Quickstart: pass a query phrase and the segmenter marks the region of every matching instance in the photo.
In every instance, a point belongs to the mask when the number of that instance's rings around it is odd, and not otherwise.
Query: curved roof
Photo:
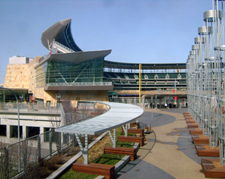
[[[53,40],[54,39],[60,43],[71,49],[75,51],[82,51],[76,44],[73,39],[71,32],[71,18],[67,19],[59,21],[50,27],[44,32],[42,34],[41,40],[43,45],[48,49],[48,42],[50,45]]]
[[[69,53],[64,53],[50,54],[49,58],[47,58],[39,63],[39,64],[34,67],[36,68],[47,61],[64,62],[74,63],[75,64],[80,63],[86,61],[87,61],[98,58],[103,58],[112,52],[110,51],[112,50],[100,50],[98,51],[88,51],[82,52],[84,51],[79,52]]]
[[[125,124],[129,123],[138,118],[143,114],[144,110],[140,107],[135,105],[129,104],[118,103],[108,102],[100,102],[96,101],[96,103],[102,103],[108,105],[110,108],[107,112],[103,114],[87,120],[77,123],[65,126],[55,129],[56,132],[74,133],[81,134],[85,134],[94,135],[99,134]]]
[[[43,45],[48,49],[48,45],[49,43],[50,45],[54,38],[57,42],[58,42],[71,49],[75,51],[75,53],[54,54],[48,55],[51,57],[45,60],[41,60],[39,65],[48,60],[49,61],[63,61],[75,63],[79,63],[83,61],[92,60],[92,59],[104,57],[111,53],[111,50],[103,50],[95,51],[83,52],[76,44],[73,39],[71,32],[71,18],[59,21],[50,27],[44,32],[42,34],[41,40]],[[142,64],[142,69],[186,69],[186,63],[156,63],[154,64]],[[129,69],[139,69],[139,63],[127,63],[108,61],[104,60],[104,67],[107,68]],[[81,53],[76,53],[79,52]]]
[[[67,47],[75,51],[76,52],[68,53],[57,53],[53,54],[51,53],[41,58],[38,65],[34,66],[36,68],[42,64],[47,61],[65,62],[74,63],[79,63],[99,58],[103,58],[112,52],[110,51],[112,50],[107,50],[87,51],[82,51],[76,44],[73,39],[71,32],[71,18],[59,21],[50,27],[44,32],[42,34],[41,40],[43,45],[48,49],[49,45],[54,40]]]

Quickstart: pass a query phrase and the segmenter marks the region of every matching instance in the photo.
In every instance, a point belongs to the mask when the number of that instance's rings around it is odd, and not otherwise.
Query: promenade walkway
[[[195,149],[185,121],[182,113],[187,111],[187,109],[169,109],[159,110],[161,109],[154,110],[153,117],[152,119],[151,109],[146,109],[144,114],[138,121],[151,125],[156,134],[157,141],[151,151],[152,143],[150,135],[146,135],[146,141],[144,146],[139,149],[138,154],[139,158],[137,160],[129,162],[129,164],[127,165],[118,173],[117,178],[122,179],[164,179],[204,179],[205,177],[202,171],[202,168],[200,164],[201,160],[201,157],[198,157]]]

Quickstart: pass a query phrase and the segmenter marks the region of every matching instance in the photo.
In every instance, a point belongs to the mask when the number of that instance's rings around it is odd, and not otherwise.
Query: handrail
[[[63,83],[47,83],[46,86],[95,86],[99,85],[104,86],[111,86],[112,84],[112,82],[77,82],[73,83],[67,83],[69,84]]]

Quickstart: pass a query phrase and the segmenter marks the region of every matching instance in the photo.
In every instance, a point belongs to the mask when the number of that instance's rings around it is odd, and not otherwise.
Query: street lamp
[[[57,108],[59,106],[61,95],[59,94],[56,95],[57,103]]]
[[[6,89],[10,91],[14,94],[15,98],[16,98],[18,111],[17,110],[18,118],[18,135],[17,133],[18,137],[18,170],[20,173],[20,117],[19,113],[20,115],[19,107],[19,103],[16,93],[12,90],[8,88],[2,87],[0,87],[0,89]]]

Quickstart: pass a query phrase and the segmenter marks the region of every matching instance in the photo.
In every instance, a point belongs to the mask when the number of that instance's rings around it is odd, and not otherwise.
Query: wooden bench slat
[[[127,136],[118,136],[118,141],[122,141],[133,142],[138,142],[140,146],[143,146],[144,144],[144,137],[129,136],[125,137]]]
[[[101,175],[105,176],[106,179],[114,179],[115,177],[115,166],[113,165],[99,164],[95,163],[91,163],[87,165],[84,164],[80,162],[77,162],[73,164],[73,170],[79,172],[93,174],[97,175]]]
[[[136,148],[120,147],[113,148],[113,147],[108,146],[104,148],[104,153],[117,154],[125,155],[129,155],[130,156],[130,160],[132,161],[136,159],[137,157],[137,150]]]
[[[139,134],[142,136],[140,137],[144,137],[144,129],[128,129],[128,133],[132,133]]]

